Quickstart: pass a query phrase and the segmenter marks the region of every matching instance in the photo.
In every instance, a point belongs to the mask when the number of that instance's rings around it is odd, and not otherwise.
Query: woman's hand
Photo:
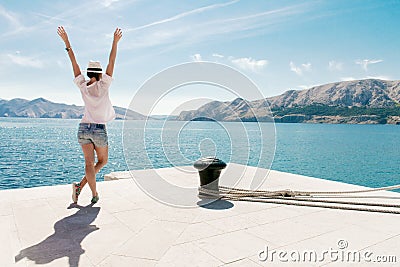
[[[114,33],[114,38],[113,42],[116,43],[120,42],[119,41],[122,37],[122,30],[119,28],[117,28]]]
[[[57,32],[60,37],[64,42],[66,45],[69,44],[68,36],[64,28],[62,27],[64,26],[59,26]]]

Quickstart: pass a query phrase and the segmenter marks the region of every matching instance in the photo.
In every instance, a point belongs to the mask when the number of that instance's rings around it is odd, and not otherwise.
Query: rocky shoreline
[[[400,116],[390,116],[386,118],[382,118],[376,115],[370,115],[350,116],[346,117],[342,116],[323,116],[313,115],[293,114],[288,115],[280,116],[273,117],[276,123],[316,123],[339,124],[389,124],[400,125]]]

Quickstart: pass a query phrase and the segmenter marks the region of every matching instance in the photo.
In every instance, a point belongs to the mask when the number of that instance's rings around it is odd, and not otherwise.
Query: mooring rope
[[[291,205],[327,208],[336,209],[387,213],[400,214],[400,205],[384,203],[359,202],[357,201],[341,201],[325,199],[317,199],[324,195],[328,195],[332,196],[336,195],[366,193],[381,191],[386,191],[400,188],[400,185],[395,185],[393,186],[347,191],[295,191],[287,189],[283,190],[268,191],[262,190],[252,190],[219,186],[219,190],[211,190],[204,187],[199,187],[199,193],[204,195],[222,199],[227,199],[237,201],[244,201]],[[350,196],[353,198],[363,197],[365,196]],[[394,209],[382,209],[384,208],[396,208]]]
[[[302,196],[323,195],[329,195],[348,194],[363,193],[367,193],[381,191],[387,191],[391,190],[400,189],[400,183],[399,185],[395,185],[391,186],[376,188],[371,188],[359,190],[343,191],[293,191],[288,189],[284,190],[269,191],[257,190],[240,189],[236,188],[232,188],[223,186],[219,186],[220,191],[221,190],[235,191],[244,192],[252,192],[263,193],[290,194],[294,196]]]

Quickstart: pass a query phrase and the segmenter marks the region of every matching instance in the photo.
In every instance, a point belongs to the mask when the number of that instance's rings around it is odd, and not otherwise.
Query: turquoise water
[[[272,169],[349,183],[375,187],[385,186],[400,183],[399,175],[400,171],[400,127],[393,125],[342,125],[320,124],[276,124],[276,149],[274,159],[272,148],[274,144],[271,136],[263,138],[263,145],[267,148],[260,161],[260,138],[257,123],[244,123],[249,138],[243,135],[243,125],[239,123],[226,123],[222,125],[211,122],[192,122],[188,124],[180,122],[169,122],[164,126],[162,121],[153,121],[148,123],[144,139],[140,134],[143,128],[143,122],[135,121],[125,125],[125,136],[122,132],[124,121],[114,121],[108,125],[109,143],[109,163],[97,176],[97,180],[103,180],[103,175],[115,171],[127,170],[122,143],[129,144],[127,161],[130,167],[136,169],[169,167],[175,165],[189,165],[204,154],[214,154],[225,161],[243,163],[254,166],[268,167],[272,160]],[[84,172],[83,156],[76,138],[78,120],[6,118],[5,118],[0,118],[0,189],[32,187],[44,185],[67,184],[80,179]],[[144,143],[146,147],[146,156],[139,148]],[[272,125],[263,123],[261,127],[269,127]]]

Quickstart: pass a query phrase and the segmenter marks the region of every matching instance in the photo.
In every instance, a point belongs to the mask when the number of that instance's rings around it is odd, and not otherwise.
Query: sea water
[[[211,122],[135,121],[113,121],[107,125],[109,140],[109,162],[96,177],[100,182],[104,175],[111,172],[132,169],[158,168],[193,164],[199,157],[210,155],[215,156],[227,162],[233,162],[326,179],[373,187],[378,187],[396,184],[400,184],[400,126],[393,125],[280,124],[263,123],[259,124],[253,122],[243,123],[236,122],[222,123]],[[11,118],[0,118],[0,189],[20,188],[71,183],[80,180],[84,174],[84,158],[77,140],[78,120]],[[259,131],[262,127],[267,127],[267,131]]]

